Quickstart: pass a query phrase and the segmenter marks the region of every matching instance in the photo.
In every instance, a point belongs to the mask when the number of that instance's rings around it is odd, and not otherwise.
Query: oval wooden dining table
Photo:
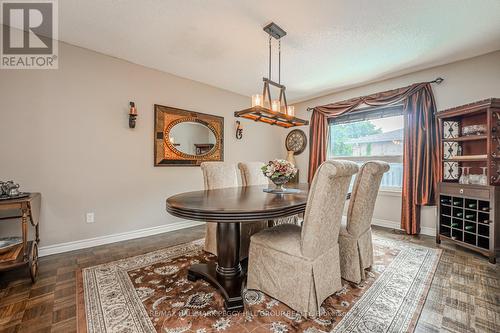
[[[188,269],[188,279],[192,281],[201,278],[207,281],[219,290],[224,299],[225,307],[227,311],[242,311],[244,306],[242,293],[246,274],[240,261],[240,224],[258,221],[267,221],[277,218],[295,215],[305,211],[309,184],[288,184],[287,188],[299,189],[300,193],[286,194],[279,194],[267,193],[263,191],[267,186],[234,187],[182,193],[169,197],[166,204],[167,212],[174,216],[192,220],[217,223],[217,263],[195,264]]]

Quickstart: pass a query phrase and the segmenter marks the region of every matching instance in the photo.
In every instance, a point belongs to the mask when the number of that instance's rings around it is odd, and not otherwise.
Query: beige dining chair
[[[247,288],[252,289],[257,289],[284,303],[294,310],[307,317],[316,317],[319,313],[321,304],[326,298],[342,288],[340,270],[338,238],[345,199],[352,176],[358,171],[358,166],[354,162],[334,160],[324,162],[318,169],[312,182],[307,202],[304,221],[302,228],[292,224],[284,224],[261,231],[251,237],[249,256],[248,279]]]
[[[239,186],[236,164],[224,162],[203,162],[201,165],[204,181],[204,186],[205,190]],[[248,258],[248,251],[250,239],[250,236],[268,226],[266,222],[254,222],[252,223],[241,223],[240,230],[240,259]],[[213,254],[217,255],[217,241],[216,239],[217,223],[206,222],[206,230],[204,250]]]
[[[253,162],[242,162],[238,163],[238,167],[240,171],[243,186],[266,185],[270,185],[271,183],[267,177],[263,173],[261,169],[265,164],[264,162],[257,161]],[[268,225],[273,226],[286,223],[295,224],[300,225],[300,220],[298,215],[294,215],[287,217],[279,218],[269,221]]]
[[[343,218],[339,237],[341,274],[344,279],[351,282],[358,283],[365,279],[365,269],[373,266],[373,251],[371,227],[371,222],[375,204],[383,174],[391,168],[388,163],[380,161],[369,161],[362,165],[358,174],[355,180],[348,209],[347,216]]]

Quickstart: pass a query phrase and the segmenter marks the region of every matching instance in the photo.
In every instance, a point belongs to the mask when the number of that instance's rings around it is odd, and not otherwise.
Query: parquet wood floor
[[[45,257],[40,259],[40,274],[38,280],[33,286],[26,272],[16,271],[0,273],[0,333],[13,332],[61,332],[68,333],[76,331],[76,286],[75,273],[77,269],[132,256],[202,238],[205,228],[201,226],[168,233]],[[498,265],[489,264],[487,259],[474,253],[443,241],[442,247],[444,251],[415,332],[500,332],[500,270]],[[414,237],[404,235],[392,230],[381,228],[375,228],[375,233],[381,236],[399,239],[435,248],[434,238],[426,236]]]

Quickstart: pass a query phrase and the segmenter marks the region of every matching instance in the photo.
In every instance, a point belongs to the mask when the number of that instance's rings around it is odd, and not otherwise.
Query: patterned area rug
[[[358,286],[344,281],[342,290],[331,296],[322,304],[322,315],[315,319],[306,319],[280,302],[258,291],[250,290],[245,291],[245,311],[237,314],[224,312],[222,299],[214,288],[202,280],[191,282],[187,280],[187,269],[191,264],[214,261],[215,257],[202,251],[202,240],[160,250],[142,255],[84,269],[80,275],[78,318],[79,331],[96,332],[153,332],[172,333],[193,332],[197,333],[220,332],[270,332],[274,333],[297,332],[315,333],[326,332],[412,332],[421,310],[442,251],[423,247],[410,243],[374,237],[374,265],[367,273],[368,278]]]

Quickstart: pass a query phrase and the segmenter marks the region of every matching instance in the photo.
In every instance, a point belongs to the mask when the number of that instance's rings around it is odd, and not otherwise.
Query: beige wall
[[[0,180],[12,179],[21,184],[23,190],[42,192],[43,198],[41,229],[42,246],[158,226],[178,220],[165,212],[165,198],[179,192],[201,189],[203,185],[199,167],[153,167],[153,103],[225,116],[225,160],[236,162],[242,160],[267,160],[284,155],[280,134],[275,127],[243,120],[244,134],[243,140],[235,140],[233,111],[247,107],[249,99],[243,96],[140,66],[80,48],[61,43],[59,50],[59,70],[0,70]],[[136,129],[128,129],[127,105],[131,100],[136,102],[139,114]],[[85,212],[95,212],[95,224],[85,222]],[[212,75],[234,75],[234,73],[215,73]]]
[[[379,92],[409,85],[413,83],[432,80],[439,76],[443,77],[445,81],[439,85],[433,85],[434,92],[438,110],[449,108],[491,97],[500,97],[500,51],[485,55],[425,70],[367,85],[332,94],[295,104],[295,108],[299,117],[310,118],[311,113],[305,111],[306,108]],[[399,224],[400,216],[401,196],[390,193],[379,195],[374,215],[376,219],[392,221]],[[422,214],[422,228],[434,228],[435,220],[435,210],[431,207],[424,207]],[[305,181],[307,177],[308,150],[296,157],[297,163],[301,170],[300,174],[301,180]],[[309,135],[309,129],[304,127],[305,133]],[[284,137],[288,131],[282,131]]]

